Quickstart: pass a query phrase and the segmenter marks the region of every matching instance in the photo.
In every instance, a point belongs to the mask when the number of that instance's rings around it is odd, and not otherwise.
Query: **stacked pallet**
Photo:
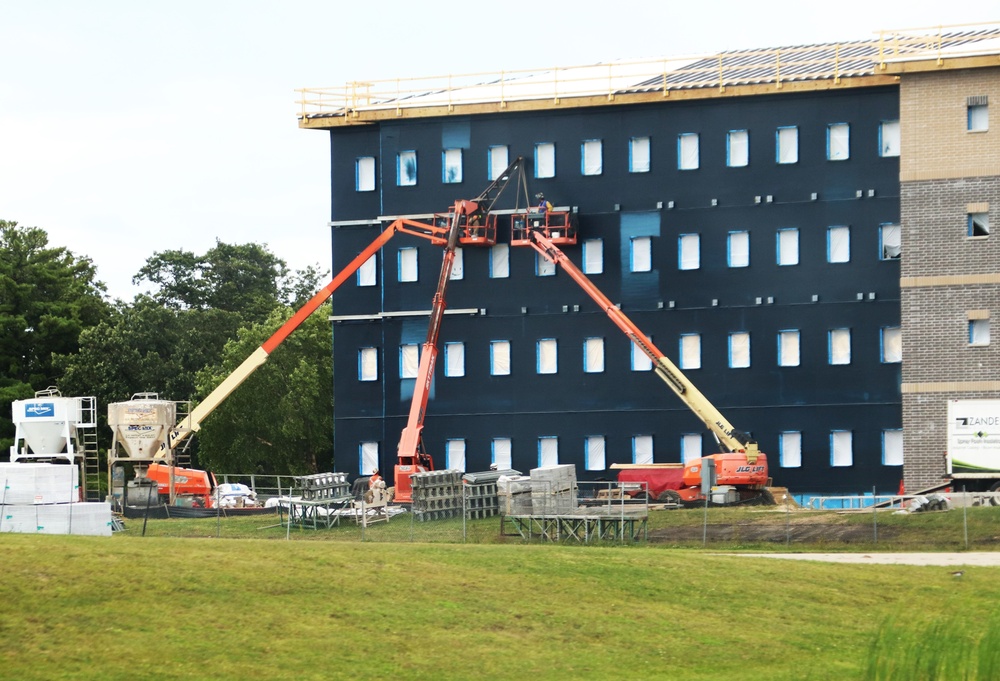
[[[436,520],[460,516],[462,508],[462,472],[457,470],[443,470],[414,473],[410,478],[412,489],[411,495],[412,501],[411,510],[416,521]]]
[[[112,516],[110,504],[103,502],[80,502],[79,471],[78,466],[43,463],[0,463],[0,477],[3,481],[3,490],[0,496],[0,532],[110,536],[112,532]]]
[[[340,500],[351,496],[350,486],[348,482],[346,473],[323,473],[300,477],[296,478],[296,482],[300,486],[303,500],[311,501]]]
[[[497,483],[498,504],[500,515],[532,515],[532,489],[530,476],[518,475],[506,475],[498,478]]]
[[[495,516],[500,510],[500,502],[498,494],[498,481],[502,478],[512,475],[521,475],[518,471],[507,469],[467,473],[463,476],[465,501],[464,506],[467,519],[483,518]]]
[[[560,515],[573,512],[577,507],[578,490],[575,465],[565,464],[532,469],[530,473],[531,483],[532,515]]]

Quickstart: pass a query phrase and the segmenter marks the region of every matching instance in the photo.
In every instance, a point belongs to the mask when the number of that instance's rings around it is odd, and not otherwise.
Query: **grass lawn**
[[[970,568],[958,579],[947,568],[810,563],[748,558],[662,544],[621,547],[508,543],[498,544],[399,543],[330,541],[340,530],[294,531],[287,542],[283,528],[260,529],[269,519],[150,520],[146,537],[136,522],[111,538],[0,534],[0,601],[0,677],[12,679],[387,679],[738,679],[742,680],[900,678],[869,662],[874,657],[937,646],[973,653],[989,626],[1000,592],[1000,568]],[[961,512],[927,514],[898,533],[916,532],[952,551],[963,532]],[[1000,509],[969,509],[975,538],[998,535]],[[650,526],[698,525],[701,514],[668,511]],[[752,516],[726,511],[709,519],[730,524]],[[955,661],[942,652],[934,660]]]

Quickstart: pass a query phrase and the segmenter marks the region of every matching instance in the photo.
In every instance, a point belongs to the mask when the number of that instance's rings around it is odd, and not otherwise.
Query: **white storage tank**
[[[108,425],[113,430],[112,457],[116,459],[130,459],[140,461],[150,461],[158,456],[165,456],[168,432],[176,423],[177,404],[172,401],[158,399],[156,393],[138,393],[129,401],[108,404]]]
[[[95,397],[63,397],[56,388],[36,392],[35,398],[13,401],[12,406],[12,417],[15,427],[15,440],[10,451],[11,462],[39,459],[65,459],[71,462],[80,454],[78,441],[79,429],[96,427]]]

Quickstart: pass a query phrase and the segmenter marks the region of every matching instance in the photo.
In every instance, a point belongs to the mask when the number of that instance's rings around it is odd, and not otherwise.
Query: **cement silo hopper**
[[[15,440],[10,451],[10,462],[27,461],[45,462],[62,461],[76,464],[83,455],[82,431],[96,428],[96,402],[94,397],[63,397],[56,388],[36,392],[34,399],[19,400],[12,402],[12,419],[15,426]]]
[[[81,499],[87,501],[100,501],[101,473],[98,455],[95,397],[65,397],[53,386],[37,392],[33,399],[17,400],[11,403],[11,412],[15,430],[14,444],[10,447],[10,462],[15,463],[78,465]]]
[[[155,462],[173,465],[173,453],[167,447],[168,433],[177,421],[177,402],[159,399],[157,393],[137,393],[128,401],[108,404],[108,424],[113,432],[113,440],[108,456],[109,478],[111,482],[112,500],[119,506],[131,504],[141,497],[141,506],[150,503],[150,497],[155,498],[155,483],[151,493],[147,488],[150,484],[145,475],[150,464]],[[132,477],[126,484],[126,475],[130,470]],[[131,492],[132,499],[128,500],[127,490]]]

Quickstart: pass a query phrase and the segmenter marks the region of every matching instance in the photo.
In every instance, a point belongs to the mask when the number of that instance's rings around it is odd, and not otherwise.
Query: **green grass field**
[[[289,542],[282,528],[260,529],[273,519],[150,520],[145,538],[136,522],[111,538],[0,534],[2,617],[0,621],[0,677],[12,679],[523,679],[850,679],[983,678],[976,671],[999,668],[981,652],[1000,640],[994,613],[1000,592],[1000,568],[970,568],[958,579],[947,568],[833,564],[757,559],[669,545],[596,546],[508,543],[474,544],[331,541],[341,530],[293,531]],[[928,514],[905,531],[924,535],[924,549],[954,550],[964,531],[961,513]],[[975,537],[985,540],[1000,534],[1000,509],[969,509]],[[700,514],[668,511],[650,525],[696,525]],[[742,518],[727,511],[712,520],[736,523]],[[946,676],[912,671],[946,668]],[[846,550],[876,550],[853,541]],[[495,529],[498,520],[478,521]]]

